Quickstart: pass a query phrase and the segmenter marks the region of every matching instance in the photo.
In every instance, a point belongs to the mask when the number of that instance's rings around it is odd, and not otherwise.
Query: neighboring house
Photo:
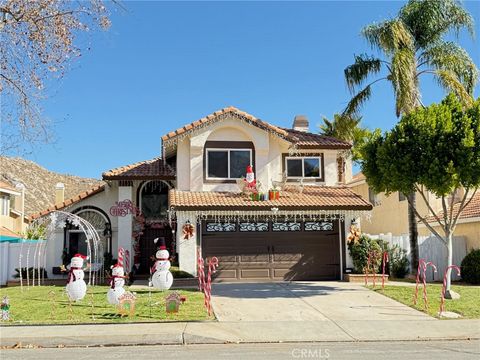
[[[24,211],[24,189],[21,185],[17,187],[3,181],[0,181],[0,241],[14,240],[22,237],[21,233],[24,233],[27,221],[26,222]]]
[[[373,208],[370,221],[363,221],[361,225],[363,232],[371,234],[391,233],[396,236],[409,234],[408,219],[408,202],[405,195],[396,191],[388,196],[384,193],[376,193],[368,186],[365,176],[361,172],[354,175],[348,185],[354,192],[367,199],[373,204]],[[430,215],[427,206],[419,192],[416,197],[416,207],[418,212],[423,216]],[[423,193],[436,212],[441,208],[441,201],[434,195],[428,192]]]
[[[480,249],[480,192],[477,192],[461,213],[454,234],[456,236],[463,236],[466,240],[467,251],[474,249]],[[428,218],[429,222],[437,232],[438,230],[440,234],[444,234],[433,216]],[[423,235],[427,235],[431,233],[424,224],[419,224],[419,233]],[[453,216],[458,215],[459,202],[453,208]],[[439,212],[439,218],[443,220],[443,212]]]
[[[32,218],[45,217],[52,211],[61,209],[77,214],[93,223],[102,240],[103,248],[115,255],[119,246],[128,249],[133,255],[139,273],[148,273],[156,247],[152,239],[164,236],[181,270],[196,274],[198,252],[204,257],[218,256],[220,265],[217,277],[225,280],[248,279],[340,279],[345,269],[352,266],[346,250],[346,237],[352,222],[372,209],[372,205],[345,186],[345,182],[351,180],[351,160],[344,157],[351,144],[336,139],[308,132],[308,122],[305,117],[296,117],[292,129],[286,129],[267,123],[233,107],[228,107],[162,136],[162,157],[117,168],[103,173],[103,179],[108,185],[100,186],[50,207]],[[70,258],[75,252],[86,252],[85,237],[77,228],[69,226],[56,232],[55,242],[49,241],[48,264],[55,266],[61,263],[63,248]],[[274,186],[281,187],[281,195],[278,200],[254,201],[239,190],[248,165],[252,165],[262,191],[266,192]],[[142,212],[145,221],[129,211],[121,212],[131,203]]]
[[[371,215],[370,221],[363,221],[361,225],[363,232],[370,234],[385,234],[390,233],[395,236],[405,235],[409,235],[408,220],[408,203],[405,196],[401,193],[395,192],[387,196],[383,193],[377,194],[368,186],[364,175],[361,172],[354,175],[348,185],[353,191],[361,196],[367,198],[374,205]],[[480,248],[480,194],[477,193],[468,206],[462,213],[457,227],[455,231],[455,236],[464,236],[466,240],[467,249]],[[441,200],[433,194],[425,191],[424,195],[427,199],[436,213],[443,214]],[[416,194],[416,207],[418,212],[423,216],[429,216],[431,215],[420,193]],[[430,235],[430,233],[424,224],[419,222],[418,229],[420,235]],[[458,200],[462,194],[459,191],[456,195],[454,210],[459,207]],[[433,223],[434,217],[429,217],[429,221]],[[444,234],[441,230],[439,234]]]

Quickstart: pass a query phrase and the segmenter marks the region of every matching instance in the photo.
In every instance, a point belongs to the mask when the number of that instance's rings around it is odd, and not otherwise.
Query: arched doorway
[[[106,229],[111,229],[111,223],[107,214],[102,210],[93,206],[86,206],[77,209],[71,213],[73,213],[87,221],[94,227],[100,238],[99,249],[100,256],[103,257],[105,252],[111,252],[111,232],[106,231]],[[68,223],[65,229],[63,263],[68,264],[75,253],[87,254],[87,241],[85,233],[80,229],[72,224]]]
[[[168,193],[171,187],[167,182],[152,180],[143,183],[138,190],[138,201],[139,207],[145,219],[145,227],[142,235],[140,239],[140,265],[139,274],[148,274],[153,263],[152,258],[156,252],[157,246],[154,242],[154,238],[163,237],[166,239],[166,244],[172,258],[176,260],[175,246],[171,227],[168,221]]]

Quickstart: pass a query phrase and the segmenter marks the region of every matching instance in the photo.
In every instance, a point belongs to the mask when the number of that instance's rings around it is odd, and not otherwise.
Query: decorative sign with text
[[[129,214],[137,215],[139,212],[138,208],[133,205],[132,201],[127,199],[128,200],[118,201],[120,202],[115,202],[115,205],[111,207],[109,213],[113,216],[117,216],[124,217]]]

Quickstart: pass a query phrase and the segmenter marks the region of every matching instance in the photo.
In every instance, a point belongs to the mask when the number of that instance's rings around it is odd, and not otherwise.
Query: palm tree
[[[421,75],[433,75],[441,87],[455,94],[466,107],[473,103],[473,91],[478,79],[478,69],[466,51],[455,42],[444,40],[445,35],[452,32],[458,37],[459,32],[465,27],[473,37],[474,28],[473,19],[457,0],[411,0],[402,7],[396,17],[382,22],[369,25],[362,30],[362,34],[369,44],[383,56],[375,57],[364,54],[355,56],[355,62],[344,70],[347,84],[353,96],[342,115],[351,115],[358,114],[361,107],[372,95],[372,85],[386,79],[392,86],[396,103],[396,117],[406,114],[422,105],[420,93],[419,80]],[[409,225],[412,261],[412,268],[416,269],[418,265],[418,254],[417,229],[414,211],[415,205],[415,192],[406,196],[409,203]],[[373,81],[365,83],[372,75],[377,76]]]
[[[370,132],[369,130],[360,126],[361,121],[361,117],[338,114],[334,114],[333,121],[325,117],[322,117],[323,124],[319,125],[320,133],[324,135],[334,137],[341,140],[347,141],[352,143],[352,149],[345,155],[351,156],[353,161],[359,161],[361,155],[359,150],[365,142],[367,137]]]

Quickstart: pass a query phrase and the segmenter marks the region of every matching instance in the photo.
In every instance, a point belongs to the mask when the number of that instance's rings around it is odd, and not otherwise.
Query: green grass
[[[457,300],[445,300],[445,311],[455,312],[459,314],[464,318],[471,318],[475,319],[480,318],[480,286],[474,286],[452,285],[452,290],[460,294],[461,298]],[[417,305],[413,305],[413,299],[415,291],[415,286],[385,286],[385,291],[383,292],[381,287],[371,288],[370,289],[418,310],[424,311],[423,288],[421,284],[419,287]],[[441,284],[427,284],[428,308],[428,314],[432,316],[438,316],[440,306],[442,286]]]
[[[84,299],[76,303],[72,303],[71,308],[66,294],[64,286],[49,286],[23,287],[23,291],[18,287],[0,288],[0,299],[7,295],[10,300],[10,313],[11,321],[0,324],[68,324],[91,323],[117,323],[142,322],[213,320],[215,317],[209,317],[205,308],[203,293],[193,290],[178,290],[179,294],[188,298],[180,307],[179,312],[167,314],[165,308],[165,296],[173,291],[170,290],[164,292],[152,290],[150,295],[148,288],[136,289],[129,289],[137,295],[135,315],[131,317],[119,315],[116,307],[107,302],[106,293],[110,287],[104,286],[89,287]]]

